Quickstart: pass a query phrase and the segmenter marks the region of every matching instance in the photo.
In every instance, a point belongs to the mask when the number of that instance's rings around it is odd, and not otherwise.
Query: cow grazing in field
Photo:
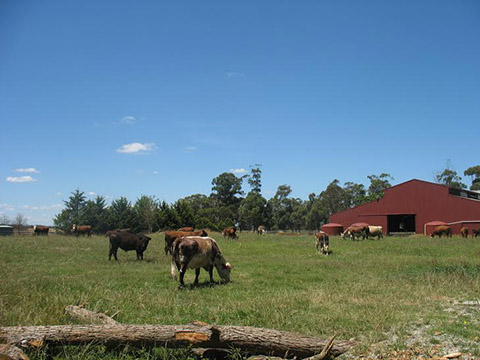
[[[435,229],[431,234],[431,236],[432,238],[436,236],[441,237],[444,235],[448,237],[452,237],[452,231],[449,225],[443,225],[435,228]]]
[[[181,231],[190,232],[194,231],[194,228],[192,227],[181,227],[183,228],[179,228],[178,231]]]
[[[228,227],[223,230],[223,234],[224,238],[237,239],[238,239],[238,235],[236,233],[236,227]]]
[[[317,252],[327,255],[329,254],[329,235],[322,231],[315,233],[316,243],[316,248]]]
[[[33,229],[34,235],[39,236],[39,235],[43,235],[48,236],[49,231],[49,227],[40,225],[35,225]]]
[[[340,235],[345,239],[348,235],[354,242],[356,234],[359,238],[361,235],[364,239],[368,238],[369,232],[368,226],[350,226]]]
[[[200,230],[196,231],[192,231],[188,232],[184,231],[166,231],[165,234],[165,255],[168,255],[168,253],[172,253],[171,247],[174,242],[176,238],[188,236],[196,236],[207,237],[208,233],[204,230]]]
[[[127,251],[135,250],[137,254],[137,260],[143,260],[143,254],[147,247],[151,238],[143,234],[134,234],[126,232],[120,231],[112,231],[109,235],[110,242],[109,257],[109,261],[113,255],[116,261],[118,260],[117,255],[118,248]]]
[[[463,227],[460,229],[460,233],[463,238],[468,238],[469,230],[467,227]]]
[[[259,226],[258,226],[257,230],[257,234],[258,234],[262,235],[266,233],[265,226],[261,225]]]
[[[86,235],[89,237],[91,237],[91,231],[92,227],[89,225],[80,225],[73,224],[72,229],[72,233],[73,233],[78,237],[80,234],[84,236]]]
[[[480,235],[480,229],[472,229],[472,238],[475,237],[475,238]]]
[[[178,269],[180,276],[180,288],[184,286],[184,276],[188,268],[195,269],[195,276],[194,285],[198,284],[198,279],[200,272],[200,268],[204,268],[209,274],[211,283],[214,283],[213,274],[213,267],[217,269],[218,274],[224,282],[229,282],[232,266],[227,262],[222,254],[218,245],[214,239],[209,237],[187,236],[188,237],[177,238],[172,245],[171,275],[175,280]]]
[[[382,226],[368,226],[369,230],[369,237],[373,237],[377,236],[377,239],[383,238],[383,230]]]

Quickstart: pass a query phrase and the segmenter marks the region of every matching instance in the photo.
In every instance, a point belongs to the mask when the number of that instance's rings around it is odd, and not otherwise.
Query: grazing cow
[[[236,227],[228,227],[223,230],[223,234],[224,238],[238,239],[238,235],[236,233]]]
[[[81,233],[84,237],[86,233],[88,237],[91,237],[91,228],[93,228],[89,225],[77,226],[79,225],[73,224],[72,229],[72,233],[73,233],[78,237]]]
[[[448,237],[452,237],[452,232],[450,226],[446,225],[442,225],[435,228],[435,229],[431,234],[431,236],[432,238],[436,236],[436,235],[440,237],[443,235],[445,235]]]
[[[327,255],[329,254],[329,235],[322,231],[315,233],[316,243],[316,249],[318,253],[322,252],[322,254]]]
[[[114,232],[110,232],[109,239],[110,239],[109,260],[111,260],[112,254],[116,260],[118,260],[117,255],[118,248],[119,248],[125,251],[136,250],[137,256],[137,260],[143,260],[143,253],[147,248],[148,245],[151,238],[143,234],[138,234],[138,235],[126,232],[118,231]]]
[[[460,230],[461,236],[464,238],[468,238],[469,230],[467,227],[462,227]]]
[[[192,227],[181,227],[183,228],[179,228],[178,231],[190,232],[194,231],[194,228]]]
[[[364,240],[365,239],[368,238],[369,232],[368,226],[350,226],[340,235],[345,239],[347,235],[348,236],[354,241],[355,241],[355,235],[362,236]]]
[[[43,235],[48,236],[49,231],[49,227],[40,225],[35,225],[33,229],[34,233],[34,235],[38,236],[39,235]]]
[[[265,231],[265,226],[261,225],[259,226],[258,226],[257,230],[257,234],[263,235],[264,233],[265,235],[266,229]]]
[[[224,282],[230,282],[230,274],[232,267],[225,259],[222,254],[218,245],[214,239],[209,237],[189,236],[175,239],[172,248],[171,274],[175,280],[177,269],[180,273],[180,288],[184,286],[184,276],[188,268],[195,269],[195,276],[194,285],[198,285],[198,279],[200,272],[200,268],[204,268],[209,274],[211,283],[213,283],[213,267],[217,269],[218,274]]]
[[[369,231],[369,235],[367,235],[373,237],[377,236],[377,239],[383,238],[383,231],[382,226],[368,226]]]
[[[480,229],[472,229],[472,238],[475,237],[475,238],[480,235]]]
[[[196,231],[192,231],[190,232],[182,231],[166,231],[165,234],[165,255],[168,255],[168,253],[172,253],[171,247],[176,238],[188,236],[200,236],[204,237],[208,236],[208,233],[204,230],[200,230]]]

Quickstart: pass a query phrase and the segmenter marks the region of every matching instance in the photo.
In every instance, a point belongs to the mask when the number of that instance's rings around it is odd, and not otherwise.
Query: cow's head
[[[226,262],[222,254],[219,253],[215,258],[215,266],[219,275],[224,282],[226,283],[230,282],[230,276],[231,270],[233,267],[230,263]]]
[[[200,230],[202,231],[202,234],[199,236],[206,237],[208,236],[208,234],[204,229]]]
[[[145,251],[147,247],[151,238],[143,234],[141,235],[140,236],[141,239],[143,243],[142,247]]]
[[[72,227],[72,231],[75,232],[76,230],[77,225],[75,224],[73,224]]]

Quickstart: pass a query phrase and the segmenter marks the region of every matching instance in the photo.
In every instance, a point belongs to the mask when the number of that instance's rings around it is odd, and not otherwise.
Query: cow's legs
[[[188,262],[181,264],[179,271],[180,275],[180,287],[183,287],[185,285],[184,282],[184,278],[186,271],[188,267]]]
[[[198,280],[200,273],[200,268],[196,268],[195,271],[195,276],[194,285],[197,285],[198,284]]]
[[[208,271],[210,280],[210,283],[214,283],[213,274],[213,268],[214,266],[212,265],[207,268],[205,269]]]

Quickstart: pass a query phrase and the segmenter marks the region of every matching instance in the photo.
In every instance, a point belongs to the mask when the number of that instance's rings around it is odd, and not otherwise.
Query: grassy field
[[[324,337],[337,333],[341,339],[355,338],[361,342],[352,352],[360,355],[372,344],[395,338],[394,348],[402,348],[414,329],[425,328],[432,344],[440,341],[434,337],[440,333],[458,341],[458,349],[480,357],[480,347],[473,345],[480,335],[479,306],[470,311],[459,307],[462,302],[480,300],[480,240],[459,238],[389,237],[382,240],[350,241],[335,237],[331,239],[331,256],[322,256],[315,253],[313,235],[286,236],[240,233],[240,241],[224,240],[220,234],[214,234],[227,260],[233,264],[232,282],[226,285],[207,286],[208,274],[202,270],[200,277],[201,286],[180,290],[170,276],[170,259],[163,254],[163,234],[154,234],[142,262],[137,261],[134,252],[119,252],[119,261],[108,261],[108,239],[104,237],[78,238],[61,236],[39,237],[0,237],[0,322],[1,326],[69,324],[73,322],[64,313],[65,305],[87,303],[87,308],[101,312],[118,313],[115,319],[122,323],[185,324],[196,320],[216,324],[247,325],[277,329]],[[56,355],[58,359],[89,358],[109,358],[98,349],[83,349]],[[158,350],[133,355],[138,358],[176,357]],[[194,272],[190,270],[185,277],[187,285],[193,282]],[[40,359],[42,354],[29,354]]]

